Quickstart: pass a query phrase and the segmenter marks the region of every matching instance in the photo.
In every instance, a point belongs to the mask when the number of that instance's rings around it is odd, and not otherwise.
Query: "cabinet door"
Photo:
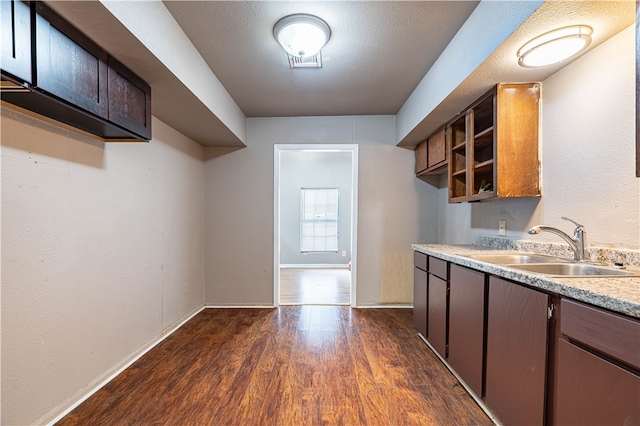
[[[28,83],[32,82],[32,64],[30,7],[21,1],[12,0],[8,1],[4,0],[0,1],[1,35],[1,57],[2,71],[10,74],[17,79]]]
[[[434,167],[446,163],[446,145],[445,130],[443,127],[442,129],[430,136],[427,141],[427,168]]]
[[[525,425],[540,425],[544,423],[546,369],[547,365],[548,328],[547,311],[550,299],[546,294],[491,276],[489,285],[486,366],[486,383],[485,402],[504,424]]]
[[[640,377],[639,377],[560,338],[558,349],[558,359],[554,424],[563,425],[613,425],[640,424]]]
[[[109,120],[141,136],[147,140],[151,138],[151,100],[150,87],[143,81],[129,70],[114,59],[109,57],[108,68]]]
[[[444,358],[446,358],[447,332],[447,281],[439,278],[429,273],[428,278],[428,319],[427,317],[428,333],[427,340],[440,354]]]
[[[427,168],[427,141],[425,140],[416,146],[415,153],[415,173],[417,174],[423,171]]]
[[[449,342],[448,361],[455,371],[478,396],[482,396],[484,351],[485,309],[485,273],[469,269],[452,263],[450,270],[449,323]]]
[[[425,337],[427,336],[427,272],[416,267],[414,267],[414,289],[413,312],[413,318],[416,329]]]
[[[54,13],[40,1],[36,3],[36,59],[36,86],[84,110],[103,118],[108,118],[107,77],[107,54],[101,49],[68,23]]]

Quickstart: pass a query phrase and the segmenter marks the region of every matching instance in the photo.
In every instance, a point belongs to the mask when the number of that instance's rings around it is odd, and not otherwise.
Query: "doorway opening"
[[[283,304],[347,304],[355,307],[356,301],[357,181],[358,145],[324,145],[288,144],[274,146],[274,307]]]

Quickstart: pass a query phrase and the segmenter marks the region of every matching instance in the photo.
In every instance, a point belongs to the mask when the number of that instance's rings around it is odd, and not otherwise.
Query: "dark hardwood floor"
[[[490,420],[422,341],[412,326],[412,309],[352,309],[347,306],[284,306],[276,309],[207,309],[196,316],[60,421],[60,425],[194,424],[211,425],[449,425],[492,424]]]

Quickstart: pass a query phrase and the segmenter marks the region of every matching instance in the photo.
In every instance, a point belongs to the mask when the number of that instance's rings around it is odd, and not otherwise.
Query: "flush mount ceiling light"
[[[565,27],[548,32],[537,37],[531,40],[522,46],[517,53],[519,66],[527,67],[540,67],[557,63],[569,58],[575,55],[587,47],[591,42],[592,27],[584,25],[578,25]]]
[[[321,19],[315,16],[307,14],[293,14],[285,17],[278,21],[274,28],[274,35],[276,39],[282,46],[287,53],[295,57],[307,57],[315,55],[319,52],[329,39],[331,32],[327,23]]]

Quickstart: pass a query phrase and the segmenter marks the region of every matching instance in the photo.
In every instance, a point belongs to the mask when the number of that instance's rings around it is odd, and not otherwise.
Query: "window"
[[[338,211],[339,189],[335,188],[324,189],[318,188],[301,188],[300,250],[302,253],[319,252],[338,252],[338,225],[339,215]]]

